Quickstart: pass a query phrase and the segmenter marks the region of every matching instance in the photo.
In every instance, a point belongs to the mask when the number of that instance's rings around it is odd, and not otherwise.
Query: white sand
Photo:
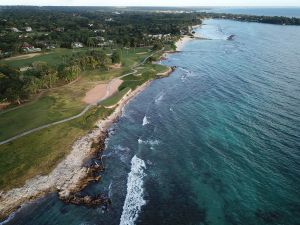
[[[175,44],[176,45],[176,49],[177,51],[181,51],[185,45],[185,44],[191,40],[193,39],[189,36],[185,36],[187,35],[184,36],[178,40]]]

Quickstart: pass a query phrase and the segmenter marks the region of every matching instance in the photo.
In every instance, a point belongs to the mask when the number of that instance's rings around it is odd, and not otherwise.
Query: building
[[[35,48],[35,47],[31,45],[26,42],[24,42],[21,48],[23,52],[28,53],[30,53],[41,52],[41,48]]]
[[[60,32],[64,32],[64,27],[57,27],[55,30],[55,31]]]
[[[72,48],[82,48],[83,46],[84,45],[80,42],[74,42],[71,44]]]
[[[105,19],[106,22],[110,22],[114,21],[113,18],[109,18]]]
[[[28,32],[32,32],[32,28],[28,26],[29,27],[25,27],[25,31]]]
[[[9,29],[13,32],[19,32],[21,31],[17,28],[13,27]]]

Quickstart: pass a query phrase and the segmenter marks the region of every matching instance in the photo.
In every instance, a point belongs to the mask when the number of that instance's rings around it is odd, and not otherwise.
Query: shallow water
[[[295,225],[300,223],[300,70],[300,27],[271,25],[220,20],[208,20],[203,27],[197,30],[198,34],[213,40],[193,40],[186,45],[181,53],[171,55],[163,64],[179,66],[170,77],[154,81],[146,90],[128,104],[120,120],[111,130],[104,158],[106,170],[102,175],[102,181],[91,185],[83,192],[94,194],[103,193],[110,196],[113,203],[109,211],[104,212],[99,208],[88,208],[81,206],[65,205],[53,194],[20,210],[7,224],[70,224],[98,224],[111,225],[124,224],[164,224],[181,225],[208,224],[212,225],[255,224],[282,224]],[[233,41],[227,41],[226,37],[232,34],[236,35]]]

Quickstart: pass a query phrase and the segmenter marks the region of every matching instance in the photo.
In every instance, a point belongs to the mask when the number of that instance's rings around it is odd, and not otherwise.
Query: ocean
[[[250,7],[214,7],[208,10],[201,10],[199,11],[213,12],[220,13],[241,14],[251,15],[264,16],[276,16],[295,17],[300,18],[300,7]]]
[[[90,185],[82,192],[92,194],[104,194],[111,197],[112,205],[107,211],[100,208],[92,208],[64,204],[58,199],[56,194],[51,194],[33,203],[24,206],[2,224],[43,225],[120,225],[241,225],[279,224],[292,225],[300,224],[300,34],[300,27],[249,23],[225,20],[205,20],[203,26],[196,29],[196,34],[211,40],[193,40],[187,43],[181,53],[171,54],[162,64],[178,67],[169,77],[153,81],[149,87],[135,98],[126,106],[120,119],[111,129],[103,159],[106,166],[101,182]],[[228,35],[236,35],[232,41],[227,40]]]

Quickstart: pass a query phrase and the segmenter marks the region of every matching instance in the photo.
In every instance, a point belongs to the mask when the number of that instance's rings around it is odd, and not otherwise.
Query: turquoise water
[[[111,129],[104,157],[106,170],[102,175],[102,181],[91,185],[82,192],[96,194],[102,193],[111,197],[113,205],[107,212],[99,208],[87,208],[83,206],[66,205],[58,200],[56,194],[50,195],[32,204],[22,207],[7,224],[35,225],[48,224],[90,225],[94,224],[109,225],[121,224],[154,225],[158,224],[177,225],[241,225],[277,224],[294,225],[300,224],[300,35],[300,27],[272,25],[221,20],[208,20],[203,27],[197,30],[197,34],[213,40],[194,40],[186,44],[182,52],[170,55],[162,64],[178,66],[176,70],[170,77],[154,81],[147,89],[127,105],[121,118]],[[235,34],[234,41],[227,41],[226,36]]]
[[[206,10],[204,11],[211,12],[222,13],[241,14],[253,15],[264,16],[276,16],[295,17],[300,17],[300,7],[272,7],[274,8],[266,7],[262,7],[264,8],[258,7],[215,7],[210,10]]]

